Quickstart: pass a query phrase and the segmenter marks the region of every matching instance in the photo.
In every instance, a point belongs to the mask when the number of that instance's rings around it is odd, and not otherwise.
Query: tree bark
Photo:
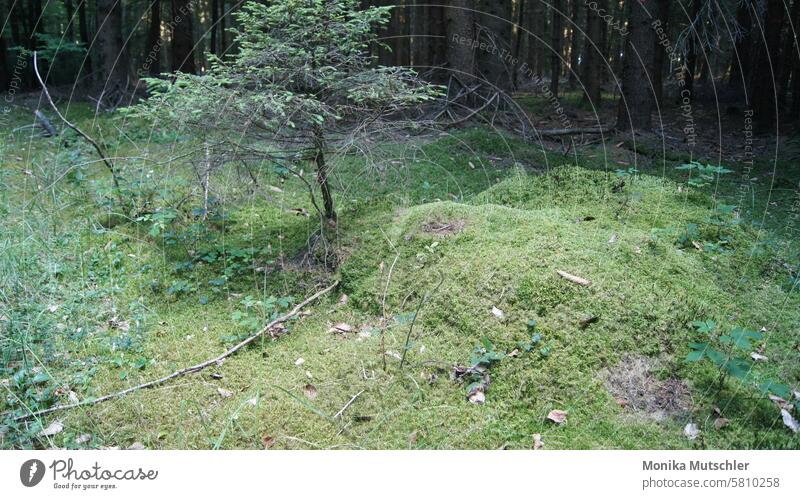
[[[217,36],[219,20],[219,0],[211,0],[210,6],[211,18],[209,49],[210,53],[217,55],[219,54],[218,40]]]
[[[795,49],[796,38],[795,34],[800,27],[800,0],[794,0],[791,7],[790,17],[788,21],[789,27],[784,34],[783,47],[781,50],[781,57],[782,61],[778,89],[778,100],[780,105],[783,106],[788,102],[788,96],[790,76],[796,67],[796,61],[798,58],[798,53]]]
[[[686,64],[683,77],[685,84],[684,89],[688,92],[690,97],[694,98],[694,82],[697,66],[698,39],[697,34],[698,24],[696,23],[689,35],[689,48],[686,57]],[[698,17],[704,0],[693,0],[690,22],[696,22]]]
[[[325,217],[331,222],[335,222],[336,218],[333,197],[330,191],[328,179],[328,166],[326,160],[325,153],[326,145],[324,136],[320,127],[315,126],[313,134],[314,154],[315,152],[314,161],[316,167],[317,181],[320,187],[323,199]]]
[[[73,0],[64,0],[64,4],[67,21],[66,28],[66,37],[68,41],[72,42],[75,40],[74,35],[74,17],[75,11],[73,3]]]
[[[452,6],[446,11],[447,47],[447,61],[449,69],[455,77],[467,84],[474,79],[475,71],[475,53],[472,42],[476,39],[474,13],[474,0],[452,0]]]
[[[653,83],[656,101],[659,105],[663,103],[663,78],[665,71],[665,63],[666,51],[656,37],[655,44],[653,79]],[[670,4],[669,0],[658,0],[658,19],[661,23],[661,26],[665,33],[669,33],[670,19]]]
[[[625,48],[623,57],[622,84],[622,97],[619,102],[616,128],[622,131],[635,130],[649,130],[651,126],[651,112],[653,108],[654,98],[651,88],[651,80],[650,75],[653,65],[655,42],[655,33],[650,25],[651,19],[649,12],[656,12],[656,0],[642,0],[629,2],[629,10],[628,36],[625,42]]]
[[[173,72],[196,73],[196,69],[194,49],[193,22],[193,14],[190,0],[171,0],[172,30],[171,57],[171,67]]]
[[[148,72],[151,76],[156,76],[162,73],[161,66],[161,0],[154,0],[151,5],[147,47],[147,54],[148,60],[145,62],[149,65]]]
[[[79,2],[78,11],[78,22],[80,43],[87,51],[84,61],[83,68],[88,77],[89,83],[93,78],[93,70],[92,55],[89,49],[91,43],[89,33],[87,15],[87,0]]]
[[[477,52],[477,61],[478,71],[485,81],[503,92],[511,89],[513,82],[507,61],[510,57],[511,51],[511,41],[512,7],[511,0],[477,0],[479,13],[477,21],[479,25],[479,36],[481,44]]]
[[[601,90],[603,61],[601,23],[602,21],[596,10],[588,6],[586,8],[586,33],[583,70],[581,79],[585,90],[585,100],[597,108],[601,107]]]
[[[584,2],[577,0],[571,0],[571,19],[573,24],[570,25],[571,34],[569,44],[569,53],[570,69],[568,79],[570,88],[575,88],[578,82],[580,73],[579,62],[581,58],[581,52],[580,48],[581,44],[580,23],[580,17],[581,7]],[[599,28],[598,33],[593,39],[595,44],[599,44]],[[587,21],[587,36],[591,36],[588,33],[588,18]],[[602,0],[597,2],[600,6]],[[587,7],[587,11],[592,10]]]
[[[122,0],[96,0],[97,14],[97,34],[95,40],[98,49],[99,59],[102,76],[99,82],[104,92],[119,90],[127,86],[129,63],[126,49],[123,43],[122,18]]]
[[[550,90],[554,97],[558,98],[560,75],[561,77],[561,59],[563,30],[562,25],[562,20],[563,0],[553,0],[551,10],[551,48],[552,52],[551,59],[551,75]]]

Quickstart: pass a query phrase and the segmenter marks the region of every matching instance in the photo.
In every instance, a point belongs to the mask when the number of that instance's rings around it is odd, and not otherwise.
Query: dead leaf
[[[305,362],[305,360],[301,357],[296,360],[294,364],[297,366],[300,366],[304,364]]]
[[[501,319],[505,316],[504,312],[495,306],[493,306],[491,310],[491,313],[496,317],[500,319]]]
[[[608,244],[612,244],[616,243],[618,237],[616,233],[613,233],[609,239],[608,242]]]
[[[269,449],[276,443],[276,439],[266,434],[262,436],[262,444],[264,445],[265,451]]]
[[[80,434],[75,438],[75,442],[77,445],[81,445],[86,443],[90,441],[92,436],[90,435],[92,434]]]
[[[714,422],[714,425],[716,429],[720,429],[728,425],[729,425],[730,421],[726,418],[719,417],[721,418],[716,418]]]
[[[685,427],[683,432],[686,437],[690,440],[695,440],[699,436],[701,432],[695,423],[688,423]]]
[[[58,310],[59,306],[57,305],[52,305],[48,307],[49,312],[54,313]]]
[[[768,357],[765,356],[755,352],[752,352],[750,355],[753,360],[756,361],[767,361]]]
[[[554,409],[549,412],[546,418],[557,424],[562,424],[566,422],[568,412],[563,410]]]
[[[304,208],[294,208],[286,210],[290,213],[292,213],[306,217],[310,217],[310,215],[308,211]]]
[[[143,450],[146,448],[145,447],[142,443],[138,442],[134,442],[134,443],[130,445],[127,449],[128,450]]]
[[[256,406],[258,401],[257,397],[253,397],[253,398],[247,400],[246,403],[254,407]]]
[[[800,423],[790,414],[788,410],[784,409],[781,409],[781,416],[782,414],[783,423],[795,433],[800,432]]]
[[[479,405],[485,403],[485,395],[482,389],[475,389],[468,397],[469,402]]]
[[[353,331],[353,327],[351,325],[344,323],[338,323],[332,327],[327,331],[330,333],[341,334],[345,334],[349,333]]]
[[[79,399],[77,395],[74,391],[69,391],[68,394],[68,398],[69,402],[74,404],[79,403]]]
[[[313,400],[317,397],[317,391],[314,385],[310,384],[306,384],[303,389],[303,391],[306,397]]]
[[[418,438],[418,432],[419,431],[415,430],[409,435],[409,447],[415,446],[417,444]]]
[[[516,358],[517,357],[520,355],[520,351],[517,349],[515,349],[508,353],[508,357]]]
[[[703,247],[696,241],[692,240],[691,242],[694,247],[699,251],[703,251]]]
[[[65,426],[59,421],[53,421],[44,429],[39,432],[37,436],[47,437],[55,435],[63,431]]]
[[[778,396],[769,393],[768,397],[771,401],[775,403],[779,408],[784,409],[790,409],[792,405],[786,400]]]
[[[534,450],[538,450],[543,448],[543,443],[541,434],[537,433],[533,435],[534,444],[533,448]]]
[[[217,390],[218,394],[224,398],[228,398],[232,396],[233,395],[232,392],[229,391],[223,388],[219,387]]]
[[[629,404],[629,402],[627,399],[619,397],[616,397],[615,400],[622,408],[627,408]]]

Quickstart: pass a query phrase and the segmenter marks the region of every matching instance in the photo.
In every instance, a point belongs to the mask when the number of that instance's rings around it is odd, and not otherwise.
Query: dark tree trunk
[[[428,1],[424,0],[409,0],[409,6],[407,9],[409,24],[411,65],[423,70],[430,66],[430,54],[429,41],[427,37],[428,33],[427,19],[429,14]]]
[[[8,62],[7,45],[5,37],[3,33],[0,33],[0,91],[4,91],[8,89],[12,72]],[[4,11],[0,11],[0,16],[7,13]]]
[[[149,67],[147,68],[149,75],[156,76],[161,74],[161,0],[154,0],[151,5],[147,47],[147,59],[146,63]]]
[[[655,44],[653,79],[653,84],[656,97],[656,101],[659,105],[663,103],[663,77],[666,70],[665,66],[666,50],[656,37]],[[670,0],[658,0],[658,19],[661,23],[661,27],[665,33],[669,34],[670,18]]]
[[[99,83],[106,94],[126,88],[128,83],[128,63],[127,50],[123,44],[122,17],[122,0],[97,0],[96,4],[97,12],[97,32],[95,43],[98,48],[100,66],[102,73]]]
[[[524,19],[525,17],[524,26],[530,33],[525,32],[526,42],[526,61],[529,71],[538,76],[542,75],[543,71],[543,56],[542,47],[544,47],[546,19],[544,8],[544,4],[539,0],[526,0]]]
[[[326,161],[325,152],[326,145],[323,133],[320,127],[315,127],[313,136],[314,150],[314,162],[316,167],[317,179],[323,199],[325,217],[333,223],[336,219],[336,215],[333,197],[330,190],[328,179],[328,166]]]
[[[475,71],[475,52],[472,44],[475,38],[474,0],[453,0],[446,13],[447,21],[447,61],[449,69],[455,77],[467,84],[474,79]]]
[[[512,80],[510,68],[507,64],[507,60],[510,59],[511,46],[512,5],[510,0],[478,0],[478,20],[480,41],[486,44],[486,50],[478,49],[477,54],[478,71],[485,81],[500,90],[506,91],[512,88]]]
[[[75,41],[74,34],[74,25],[75,21],[74,17],[75,11],[73,3],[73,0],[64,0],[65,13],[67,18],[66,33],[67,40],[71,42]]]
[[[581,76],[582,83],[585,88],[585,99],[595,107],[600,109],[601,103],[601,91],[603,61],[604,56],[601,50],[602,45],[601,40],[602,35],[601,30],[601,19],[595,10],[588,6],[586,7],[586,35],[584,55],[585,60],[583,65],[582,78]]]
[[[558,97],[560,76],[561,76],[561,60],[563,27],[562,20],[563,0],[553,0],[551,10],[551,48],[552,52],[551,59],[551,75],[550,90],[555,97]]]
[[[171,57],[171,67],[173,72],[196,73],[195,54],[194,55],[193,17],[192,6],[190,0],[171,0],[172,30]]]
[[[780,66],[780,78],[778,88],[778,99],[781,106],[785,105],[788,100],[788,93],[790,76],[796,66],[795,62],[798,58],[798,53],[795,48],[796,39],[795,35],[800,27],[800,0],[794,0],[792,4],[789,21],[789,29],[785,30],[783,46],[781,50],[781,58],[783,62]]]
[[[89,49],[91,43],[89,34],[87,14],[87,5],[88,0],[84,0],[79,3],[78,10],[79,22],[79,29],[80,43],[87,51],[85,56],[83,68],[90,81],[93,79],[93,72],[92,55]]]
[[[226,53],[228,48],[227,43],[226,25],[227,21],[227,17],[225,7],[225,0],[218,0],[219,6],[219,55],[222,56]]]
[[[211,9],[211,19],[210,34],[209,49],[210,53],[217,55],[219,54],[218,40],[217,36],[219,20],[219,0],[211,0],[210,11]]]
[[[411,0],[394,0],[397,6],[393,11],[391,22],[393,26],[393,33],[392,46],[394,53],[394,65],[401,66],[410,66],[410,60],[409,19],[408,5]]]
[[[758,45],[758,56],[756,60],[756,68],[753,75],[752,97],[754,116],[757,123],[762,127],[773,126],[778,118],[777,109],[777,89],[775,85],[775,76],[779,70],[781,63],[779,58],[781,29],[785,19],[783,0],[767,0],[767,7],[763,23],[764,29],[764,42]]]
[[[697,31],[699,27],[698,17],[704,0],[693,0],[690,22],[696,22],[689,35],[689,47],[686,59],[686,64],[683,77],[685,84],[684,89],[688,92],[690,97],[694,98],[694,81],[697,67],[698,43]]]
[[[747,106],[749,107],[749,96],[751,67],[752,69],[751,59],[753,40],[753,21],[749,4],[745,2],[738,7],[736,18],[737,23],[744,31],[743,36],[735,42],[731,55],[731,61],[729,67],[728,85],[733,88],[737,88],[749,94],[747,96],[748,101]]]
[[[389,22],[385,25],[379,28],[377,32],[378,40],[380,43],[377,49],[378,64],[385,66],[390,66],[394,65],[395,59],[393,48],[395,44],[394,36],[396,27],[395,22],[397,15],[396,11],[399,7],[395,7],[392,11]],[[379,6],[385,6],[394,5],[393,0],[380,0],[375,3]]]
[[[654,103],[654,98],[651,87],[650,71],[652,71],[655,47],[655,33],[650,25],[651,21],[650,12],[656,12],[657,6],[655,0],[630,1],[630,7],[628,29],[629,33],[625,43],[625,50],[623,58],[622,83],[622,97],[619,103],[617,121],[617,128],[622,131],[635,130],[649,130],[651,126],[651,113]]]
[[[579,78],[580,71],[579,67],[581,39],[579,25],[580,27],[580,18],[581,6],[585,3],[580,0],[571,0],[571,21],[575,24],[570,24],[571,35],[569,45],[569,53],[570,69],[568,77],[568,81],[571,88],[575,88]],[[593,38],[595,44],[599,44],[599,34]],[[599,6],[602,2],[597,1]]]

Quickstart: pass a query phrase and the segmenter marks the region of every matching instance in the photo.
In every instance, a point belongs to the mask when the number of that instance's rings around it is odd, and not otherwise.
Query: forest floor
[[[20,101],[12,110],[0,144],[0,300],[2,411],[0,447],[325,449],[336,448],[404,449],[741,448],[800,448],[800,437],[785,426],[777,403],[755,387],[769,381],[797,390],[800,385],[800,311],[796,201],[799,175],[795,141],[781,139],[777,158],[774,140],[756,137],[756,160],[751,168],[740,154],[744,125],[728,118],[722,146],[704,134],[691,158],[733,170],[700,187],[687,184],[688,172],[674,168],[689,159],[681,138],[679,113],[672,113],[669,147],[646,135],[636,143],[614,136],[532,142],[483,124],[373,145],[370,155],[337,157],[332,179],[340,217],[323,265],[314,236],[319,225],[304,184],[266,166],[251,175],[233,165],[212,175],[208,212],[192,166],[177,153],[193,138],[127,121],[119,115],[103,116],[98,122],[121,165],[131,197],[146,198],[161,209],[130,223],[109,223],[109,177],[74,136],[66,147],[29,129],[10,132],[31,122],[31,108]],[[342,284],[275,335],[259,341],[216,366],[116,400],[15,423],[11,415],[111,393],[216,356],[295,303],[337,279]],[[685,362],[691,344],[707,340],[691,323],[713,320],[723,335],[738,327],[764,333],[743,356],[761,355],[744,381],[725,376],[710,362]],[[92,131],[92,109],[76,103],[68,116]],[[536,115],[547,103],[522,96],[519,104]],[[576,101],[569,109],[576,124],[591,120]],[[560,277],[558,270],[592,281],[585,286]],[[548,418],[553,410],[566,411],[565,422]],[[696,425],[700,435],[686,436],[687,423]],[[475,363],[487,368],[463,372]]]

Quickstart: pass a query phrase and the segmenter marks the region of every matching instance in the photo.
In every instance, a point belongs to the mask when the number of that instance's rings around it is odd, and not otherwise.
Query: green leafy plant
[[[676,167],[677,170],[689,171],[689,178],[686,183],[693,188],[701,188],[709,185],[721,175],[734,172],[721,166],[716,166],[708,164],[703,164],[697,161],[692,161]]]
[[[719,371],[718,383],[718,389],[721,390],[727,377],[731,376],[740,380],[746,380],[750,375],[753,363],[749,357],[755,342],[759,342],[764,338],[762,333],[737,327],[728,334],[717,334],[717,323],[711,320],[692,322],[699,333],[706,335],[707,339],[703,342],[689,344],[690,350],[686,358],[686,362],[696,362],[707,360],[714,364]]]

